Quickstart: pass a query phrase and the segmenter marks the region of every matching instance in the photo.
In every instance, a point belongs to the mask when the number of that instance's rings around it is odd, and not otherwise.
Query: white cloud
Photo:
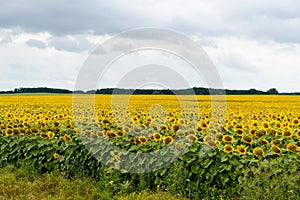
[[[221,75],[226,88],[255,88],[264,90],[275,87],[282,91],[298,91],[300,80],[298,74],[300,62],[300,2],[296,0],[269,0],[263,1],[255,0],[242,2],[237,0],[220,1],[216,0],[208,1],[192,0],[188,1],[178,0],[150,0],[136,1],[124,0],[102,1],[91,0],[72,2],[64,0],[60,1],[16,0],[0,2],[0,69],[1,79],[0,90],[13,88],[19,86],[51,86],[73,88],[77,73],[86,58],[101,42],[115,34],[132,28],[152,26],[173,29],[187,35],[195,40],[198,44],[202,45],[215,64]],[[190,81],[198,82],[187,69],[186,76],[191,76]],[[114,72],[116,76],[120,72]]]

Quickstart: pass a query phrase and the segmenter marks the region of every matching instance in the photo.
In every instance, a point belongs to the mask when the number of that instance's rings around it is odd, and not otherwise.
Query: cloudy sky
[[[247,0],[243,1],[233,0],[204,0],[142,0],[138,1],[126,0],[113,0],[109,1],[93,0],[76,0],[72,1],[62,0],[58,1],[52,0],[18,0],[10,1],[0,0],[0,90],[8,90],[17,87],[28,87],[43,86],[73,89],[80,69],[92,51],[103,42],[121,32],[142,27],[156,27],[170,29],[181,33],[192,39],[204,49],[219,72],[225,88],[234,89],[247,89],[254,88],[264,90],[275,87],[281,92],[289,92],[300,91],[300,2],[296,0]],[[188,84],[194,86],[203,86],[201,81],[194,80]],[[113,74],[121,71],[116,68]],[[101,86],[110,86],[108,82]],[[187,78],[190,75],[185,71]],[[111,75],[112,79],[117,77]],[[126,64],[122,64],[126,69]]]

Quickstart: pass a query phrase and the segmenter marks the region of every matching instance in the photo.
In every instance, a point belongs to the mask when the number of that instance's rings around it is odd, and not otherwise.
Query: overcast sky
[[[203,1],[199,0],[113,0],[109,1],[93,0],[76,0],[72,1],[62,0],[16,0],[10,1],[0,0],[0,90],[8,90],[17,87],[30,87],[43,86],[73,89],[80,69],[91,52],[104,41],[121,32],[142,27],[157,27],[171,29],[184,34],[200,45],[208,55],[218,70],[225,88],[234,89],[247,89],[254,88],[264,90],[274,87],[281,92],[289,92],[300,91],[300,2],[296,0],[253,0],[249,1],[231,0],[218,1],[212,0]],[[192,78],[188,84],[194,86],[205,86],[196,78]],[[111,80],[101,86],[109,86]],[[116,68],[114,73],[122,71]],[[190,75],[185,70],[186,78]]]

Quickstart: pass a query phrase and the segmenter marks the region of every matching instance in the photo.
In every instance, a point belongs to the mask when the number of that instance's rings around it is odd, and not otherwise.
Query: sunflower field
[[[197,199],[214,194],[220,195],[225,192],[233,195],[240,194],[245,187],[259,187],[259,183],[253,181],[253,177],[265,172],[270,174],[269,179],[279,177],[289,169],[298,173],[300,157],[300,96],[229,96],[222,100],[212,102],[210,96],[199,96],[195,97],[187,96],[180,97],[180,103],[176,96],[168,95],[134,95],[130,96],[122,95],[93,95],[94,102],[83,102],[87,95],[78,95],[83,103],[74,108],[72,95],[19,96],[9,95],[0,98],[0,168],[11,164],[16,166],[29,165],[34,170],[39,173],[58,171],[67,177],[87,176],[92,177],[116,191],[125,190],[134,191],[149,188],[155,190],[159,189]],[[141,157],[144,153],[151,157]]]

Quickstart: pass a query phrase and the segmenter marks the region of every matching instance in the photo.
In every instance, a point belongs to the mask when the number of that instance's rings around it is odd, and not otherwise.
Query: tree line
[[[99,89],[95,90],[83,91],[79,90],[73,91],[65,89],[50,88],[44,87],[30,88],[26,88],[20,87],[22,88],[16,88],[10,91],[0,91],[0,94],[28,93],[49,93],[68,94],[72,93],[77,94],[130,94],[141,95],[145,94],[176,95],[195,95],[193,94],[200,95],[220,94],[235,95],[275,95],[279,94],[292,95],[300,95],[300,93],[279,93],[276,88],[272,88],[266,91],[256,90],[257,89],[241,90],[234,90],[224,89],[226,90],[218,89],[212,89],[201,87],[196,87],[185,89],[173,89],[175,90],[167,89],[135,89],[137,90],[132,89],[110,88]]]

